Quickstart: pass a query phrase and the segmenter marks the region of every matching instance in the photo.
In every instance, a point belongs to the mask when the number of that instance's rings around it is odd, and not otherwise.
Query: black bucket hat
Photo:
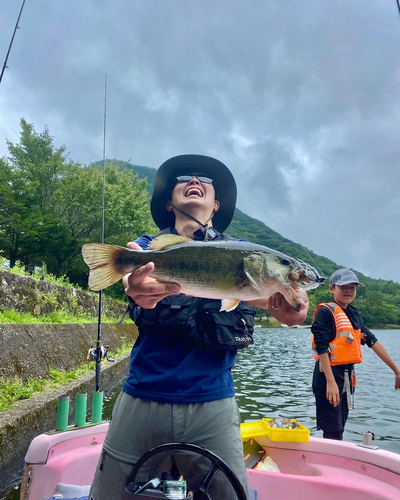
[[[168,227],[173,227],[175,223],[175,215],[166,209],[167,202],[171,200],[172,192],[176,182],[176,177],[181,174],[185,174],[194,173],[206,175],[213,179],[213,185],[216,191],[216,198],[220,201],[220,206],[212,220],[213,227],[219,232],[223,232],[229,225],[232,219],[236,205],[237,193],[237,189],[235,180],[229,169],[220,161],[211,157],[200,155],[193,155],[189,154],[185,155],[176,156],[165,161],[158,169],[155,176],[154,189],[150,207],[152,216],[159,229],[162,230]]]

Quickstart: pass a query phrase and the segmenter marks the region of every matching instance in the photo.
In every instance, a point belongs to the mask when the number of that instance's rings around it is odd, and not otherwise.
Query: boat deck
[[[280,473],[262,471],[251,469],[247,469],[249,487],[257,491],[257,500],[400,500],[400,455],[382,450],[367,449],[350,443],[312,438],[308,443],[274,442],[265,436],[260,436],[256,439],[280,469]],[[58,484],[85,486],[91,483],[106,433],[108,423],[79,429],[72,429],[62,433],[43,434],[35,438],[26,456],[27,467],[23,481],[27,487],[20,493],[25,500],[39,500],[50,497],[56,493]]]

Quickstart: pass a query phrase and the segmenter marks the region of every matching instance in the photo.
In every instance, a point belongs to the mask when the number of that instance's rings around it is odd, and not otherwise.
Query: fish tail
[[[94,291],[98,291],[107,288],[120,280],[126,274],[118,269],[117,260],[122,252],[124,251],[124,248],[116,246],[96,243],[82,245],[82,253],[84,261],[90,267],[89,282],[89,288]]]

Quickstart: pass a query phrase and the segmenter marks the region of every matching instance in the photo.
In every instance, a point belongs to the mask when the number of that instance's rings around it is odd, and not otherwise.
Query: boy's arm
[[[388,367],[391,368],[395,375],[395,389],[400,389],[400,370],[383,345],[378,341],[372,347],[373,350]]]
[[[338,406],[340,402],[340,398],[339,389],[334,376],[329,359],[329,356],[327,352],[319,355],[319,360],[320,366],[325,375],[327,384],[326,391],[326,398],[334,407]]]

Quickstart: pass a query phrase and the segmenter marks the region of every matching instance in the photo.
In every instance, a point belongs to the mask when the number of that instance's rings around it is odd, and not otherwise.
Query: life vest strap
[[[353,377],[353,373],[354,367],[352,367],[349,372],[348,368],[345,369],[344,376],[344,384],[342,393],[346,393],[347,401],[348,405],[348,409],[354,409],[354,390],[352,395],[350,380],[350,377]]]

